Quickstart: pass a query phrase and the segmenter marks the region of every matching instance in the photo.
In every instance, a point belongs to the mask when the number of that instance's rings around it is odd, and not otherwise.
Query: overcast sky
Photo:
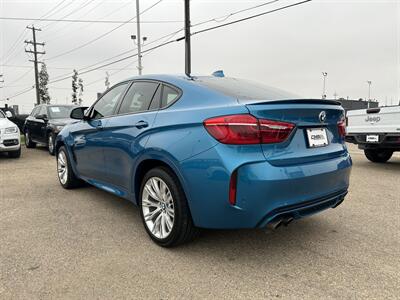
[[[194,36],[192,40],[192,72],[198,75],[210,74],[217,69],[223,69],[226,75],[254,80],[289,91],[307,98],[320,98],[322,93],[322,72],[327,72],[327,95],[355,99],[368,97],[368,80],[372,80],[371,95],[383,104],[399,103],[400,97],[400,0],[351,1],[329,0],[315,0],[308,3],[227,27]],[[136,23],[126,24],[94,42],[70,53],[64,53],[88,42],[115,28],[120,24],[16,21],[0,20],[0,74],[4,75],[0,90],[0,107],[4,104],[4,99],[28,88],[34,84],[34,74],[30,55],[25,54],[23,40],[32,38],[32,33],[24,28],[33,23],[43,31],[37,33],[37,41],[46,43],[44,49],[47,53],[39,58],[46,61],[51,80],[64,75],[68,76],[72,69],[81,69],[130,50],[133,55],[137,50],[129,36],[136,33]],[[50,11],[48,18],[63,19],[112,20],[125,21],[135,16],[135,0],[64,0],[44,1],[0,0],[0,17],[40,18]],[[183,27],[183,0],[164,0],[142,15],[142,36],[148,37],[144,50],[166,40],[149,44],[155,40]],[[89,105],[96,99],[96,93],[105,90],[104,80],[106,71],[110,73],[111,85],[137,73],[135,57],[116,64],[82,75],[85,87],[84,104]],[[178,42],[155,50],[143,57],[144,74],[165,73],[184,73],[184,42]],[[256,0],[191,0],[192,24],[226,15],[233,12],[267,2]],[[50,94],[53,103],[71,103],[71,79],[50,84]],[[34,90],[8,100],[9,105],[19,104],[22,112],[30,112],[36,100]],[[281,0],[271,4],[230,17],[226,22],[297,2],[292,0]],[[141,12],[160,0],[140,0]],[[194,27],[192,31],[223,23],[223,19],[218,19],[219,23],[213,22]],[[177,21],[169,23],[145,23],[150,21]]]

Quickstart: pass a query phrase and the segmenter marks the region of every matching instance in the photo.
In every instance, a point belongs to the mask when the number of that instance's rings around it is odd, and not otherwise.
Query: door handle
[[[137,122],[134,126],[139,129],[144,128],[149,126],[149,125],[146,121],[140,120],[142,121]]]

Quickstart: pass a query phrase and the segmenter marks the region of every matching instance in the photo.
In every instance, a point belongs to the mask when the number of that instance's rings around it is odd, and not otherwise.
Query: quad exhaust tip
[[[268,222],[267,228],[274,230],[280,227],[282,225],[287,226],[295,219],[292,217],[283,217],[285,218],[281,218],[274,221],[274,220],[269,223]]]

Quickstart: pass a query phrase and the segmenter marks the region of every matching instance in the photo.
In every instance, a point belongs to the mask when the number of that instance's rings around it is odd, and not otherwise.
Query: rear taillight
[[[209,134],[211,135],[220,142],[226,144],[258,144],[279,143],[285,141],[289,136],[295,126],[294,124],[285,122],[262,119],[258,119],[249,114],[240,114],[238,115],[231,115],[211,118],[204,121],[204,125]]]
[[[264,119],[260,119],[259,121],[261,136],[261,143],[267,144],[268,143],[279,143],[285,141],[288,137],[292,131],[294,127],[294,124],[284,122],[274,121]]]
[[[338,125],[338,132],[340,137],[345,138],[346,134],[346,123],[345,119],[342,119],[342,120],[338,122],[337,127]]]

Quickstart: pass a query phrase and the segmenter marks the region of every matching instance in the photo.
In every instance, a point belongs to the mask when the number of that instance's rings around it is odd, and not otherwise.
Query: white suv
[[[0,109],[0,152],[7,152],[10,158],[19,158],[21,154],[20,135],[20,131],[16,124],[7,119],[7,115]]]

